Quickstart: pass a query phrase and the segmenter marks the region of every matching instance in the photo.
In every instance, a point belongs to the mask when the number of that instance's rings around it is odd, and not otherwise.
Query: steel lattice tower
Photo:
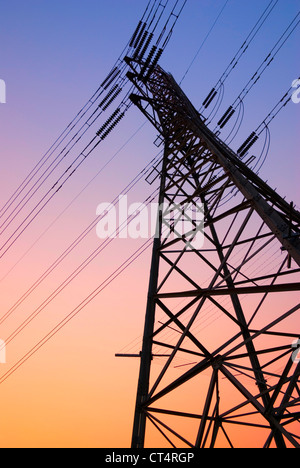
[[[157,129],[164,144],[164,153],[160,175],[160,189],[159,202],[181,206],[185,203],[201,204],[204,212],[204,247],[193,247],[193,240],[199,228],[194,221],[193,228],[172,239],[163,236],[164,225],[169,225],[176,233],[176,216],[171,219],[169,212],[159,211],[158,236],[154,239],[150,278],[132,442],[133,449],[145,447],[146,429],[156,430],[170,446],[194,448],[247,445],[247,439],[253,431],[263,447],[300,447],[300,390],[299,385],[300,365],[297,352],[300,344],[299,315],[300,213],[249,168],[249,162],[243,160],[209,130],[203,120],[171,75],[159,68],[127,58],[132,70],[128,75],[137,88],[131,99]],[[161,367],[152,365],[157,349],[166,353]]]

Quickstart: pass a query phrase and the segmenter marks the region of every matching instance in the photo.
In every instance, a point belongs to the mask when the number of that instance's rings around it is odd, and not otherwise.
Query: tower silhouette
[[[162,164],[159,169],[160,181],[159,210],[157,234],[154,240],[132,441],[132,448],[141,448],[147,445],[148,428],[154,438],[155,430],[167,446],[196,448],[226,446],[236,447],[250,444],[255,431],[255,444],[264,447],[299,447],[300,390],[299,385],[300,365],[296,355],[299,337],[299,313],[300,215],[292,203],[287,202],[252,170],[247,140],[237,155],[205,125],[205,120],[194,107],[172,76],[157,65],[127,58],[131,71],[127,74],[137,90],[130,98],[158,131],[163,150]],[[187,204],[198,211],[201,206],[203,219],[197,222],[184,212]],[[158,349],[164,351],[164,357],[160,354],[161,366],[153,366]],[[185,217],[189,218],[185,230],[176,229]],[[201,245],[194,241],[200,231],[204,237]],[[163,235],[166,228],[174,237]],[[171,214],[169,206],[178,207]]]

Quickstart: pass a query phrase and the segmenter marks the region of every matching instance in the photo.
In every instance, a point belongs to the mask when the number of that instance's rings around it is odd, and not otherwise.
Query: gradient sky
[[[0,386],[0,447],[129,447],[138,371],[138,360],[118,360],[113,355],[133,342],[138,345],[143,328],[150,258],[149,250],[90,305]],[[146,0],[12,0],[1,3],[0,51],[0,79],[5,80],[7,88],[7,104],[0,104],[0,133],[1,155],[0,190],[1,207],[20,183],[99,86],[126,45],[145,9]],[[1,261],[0,289],[1,293],[0,307],[2,316],[94,218],[98,203],[111,201],[144,166],[157,154],[157,149],[153,144],[156,134],[148,123],[131,139],[146,119],[133,107],[116,132],[99,147],[93,155]],[[200,47],[225,0],[188,0],[161,63],[162,67],[181,80],[195,56],[199,52],[181,86],[196,107],[200,105],[242,44],[269,0],[230,0],[216,26],[200,51]],[[1,375],[33,346],[134,251],[137,245],[134,241],[118,240],[103,252],[76,281],[7,347],[7,364],[0,366]],[[271,146],[269,156],[259,175],[283,196],[300,206],[299,171],[299,139],[300,105],[290,103],[271,124]],[[235,150],[260,123],[299,76],[299,51],[300,27],[293,34],[255,88],[245,99],[245,118],[239,134],[232,146]],[[225,95],[220,116],[233,102],[298,11],[299,0],[281,0],[235,71],[225,84]],[[0,338],[5,339],[99,243],[95,232],[75,251],[0,328]],[[143,180],[130,196],[132,201],[143,201],[152,190]],[[130,141],[99,176],[89,182],[130,138]],[[254,149],[259,153],[263,140]],[[88,183],[88,188],[72,203]]]

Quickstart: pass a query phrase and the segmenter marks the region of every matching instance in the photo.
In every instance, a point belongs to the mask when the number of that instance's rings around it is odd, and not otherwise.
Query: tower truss
[[[155,445],[192,448],[217,447],[300,447],[300,389],[299,385],[300,311],[299,295],[300,283],[300,213],[248,167],[249,161],[240,158],[206,126],[204,120],[171,76],[159,67],[127,59],[132,71],[127,75],[137,88],[131,99],[157,130],[164,148],[162,163],[159,169],[160,183],[158,230],[154,240],[132,441],[133,448]],[[178,222],[187,214],[179,208],[187,205],[195,208],[202,207],[202,223],[189,219],[186,230],[177,235]],[[201,229],[202,245],[194,242]],[[166,228],[173,233],[173,237],[163,235]],[[179,207],[178,211],[170,212],[169,206]]]

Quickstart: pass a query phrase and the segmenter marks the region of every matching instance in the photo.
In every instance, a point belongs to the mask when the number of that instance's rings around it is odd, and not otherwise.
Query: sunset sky
[[[12,215],[5,225],[9,211],[1,210],[0,291],[0,339],[7,341],[6,364],[0,364],[0,447],[129,447],[130,443],[138,374],[139,359],[114,358],[119,351],[139,353],[146,305],[151,248],[146,251],[38,351],[18,368],[17,362],[101,284],[106,285],[107,278],[144,242],[128,239],[114,239],[49,305],[45,304],[24,330],[18,328],[101,243],[95,228],[20,306],[11,311],[12,307],[95,218],[98,205],[115,199],[157,154],[156,132],[137,109],[131,107],[120,125],[93,153],[29,226],[6,252],[15,229],[27,216],[34,201]],[[0,143],[1,147],[0,204],[1,209],[45,153],[99,87],[128,43],[146,7],[148,0],[12,0],[1,3],[0,51],[0,78],[6,82],[6,104],[0,104]],[[270,1],[210,0],[188,0],[160,63],[165,70],[172,73],[197,109],[225,70]],[[245,117],[239,133],[231,145],[234,150],[257,128],[300,75],[299,64],[300,27],[298,26],[256,85],[245,98]],[[300,105],[290,102],[270,124],[271,140],[270,152],[260,174],[279,194],[300,207],[299,168],[299,143]],[[299,11],[299,0],[279,0],[271,15],[225,84],[224,100],[217,116],[216,122],[235,100]],[[155,189],[142,178],[128,195],[129,203],[145,201]],[[101,124],[96,122],[88,131],[87,142],[94,137]],[[263,134],[253,151],[259,156],[264,143]],[[7,378],[2,378],[16,365],[16,371]],[[79,155],[76,148],[71,157]],[[221,136],[228,137],[226,128]]]

